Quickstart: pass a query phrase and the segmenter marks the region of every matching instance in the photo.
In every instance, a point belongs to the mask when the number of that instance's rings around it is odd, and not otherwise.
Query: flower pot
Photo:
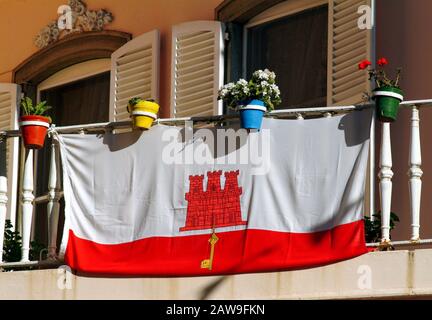
[[[157,118],[157,114],[159,110],[159,106],[157,103],[149,101],[140,101],[134,106],[132,111],[130,111],[133,122],[134,127],[142,128],[145,129],[149,129]]]
[[[267,110],[265,106],[263,101],[254,99],[244,102],[240,107],[240,113],[241,127],[247,129],[255,129],[260,130],[262,123],[262,121],[264,114]]]
[[[400,103],[403,101],[403,91],[398,88],[394,87],[387,86],[387,87],[376,88],[373,92],[373,97],[376,103],[377,113],[378,119],[382,122],[392,122],[396,120]]]
[[[26,116],[21,116],[19,123],[20,129],[24,143],[25,147],[29,149],[41,149],[44,145],[46,134],[50,124],[49,118],[41,116],[33,115]]]

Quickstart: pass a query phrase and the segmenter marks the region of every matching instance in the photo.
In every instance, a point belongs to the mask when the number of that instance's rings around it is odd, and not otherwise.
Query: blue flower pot
[[[254,99],[249,101],[244,102],[240,108],[240,113],[241,127],[247,129],[255,129],[259,130],[261,127],[264,114],[267,109],[266,108],[263,101]]]

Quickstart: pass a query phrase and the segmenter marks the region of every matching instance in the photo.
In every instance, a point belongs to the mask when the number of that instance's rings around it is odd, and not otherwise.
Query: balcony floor
[[[432,264],[432,249],[417,249],[415,250],[401,250],[386,252],[372,252],[354,259],[322,267],[297,271],[210,277],[190,278],[100,278],[70,275],[69,285],[72,289],[60,289],[59,287],[63,282],[64,273],[57,269],[45,270],[5,272],[0,273],[0,299],[204,299],[335,299],[372,298],[432,298],[432,274],[429,269]]]

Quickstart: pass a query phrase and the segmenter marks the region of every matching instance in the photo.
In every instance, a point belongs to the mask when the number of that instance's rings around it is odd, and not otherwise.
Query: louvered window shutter
[[[129,115],[127,111],[127,106],[129,99],[139,96],[144,99],[154,99],[159,103],[159,31],[155,30],[139,36],[130,41],[112,54],[111,61],[111,78],[110,101],[110,121],[124,121],[129,119]]]
[[[361,30],[358,26],[358,20],[361,16],[357,11],[360,6],[365,5],[371,6],[370,0],[329,0],[329,29],[328,82],[327,105],[348,105],[360,103],[362,102],[363,93],[370,91],[370,84],[367,73],[363,70],[358,70],[358,63],[365,59],[371,60],[371,30],[365,29]]]
[[[0,141],[0,176],[6,176],[8,180],[8,203],[7,218],[15,221],[17,195],[19,155],[19,138],[8,138],[6,144],[4,141]],[[19,103],[21,90],[19,86],[15,84],[5,83],[0,83],[0,131],[9,130],[18,130]]]
[[[217,101],[217,94],[219,89],[223,84],[223,76],[224,55],[222,26],[220,22],[216,21],[195,21],[177,25],[173,27],[172,34],[172,55],[171,66],[172,70],[171,111],[171,116],[176,117],[218,115],[222,114],[223,110],[221,101]]]

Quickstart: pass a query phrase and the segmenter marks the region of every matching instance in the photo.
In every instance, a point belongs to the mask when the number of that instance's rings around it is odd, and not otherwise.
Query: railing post
[[[48,202],[47,206],[48,228],[48,255],[51,259],[56,257],[56,247],[57,238],[59,215],[60,203],[59,205],[60,195],[60,179],[58,178],[59,170],[59,164],[57,160],[57,144],[53,138],[51,145],[50,170],[49,174],[48,191]]]
[[[26,156],[24,170],[22,200],[22,227],[23,231],[22,238],[22,255],[21,262],[29,262],[30,244],[30,239],[32,222],[33,210],[33,205],[34,197],[33,192],[34,188],[33,169],[33,150],[29,149],[31,150],[26,150]]]
[[[409,179],[410,204],[411,208],[411,226],[412,228],[411,241],[418,241],[420,238],[420,209],[421,195],[422,183],[421,178],[423,174],[421,167],[422,162],[421,157],[420,131],[419,124],[420,120],[419,115],[419,109],[414,105],[412,109],[411,126],[411,135],[409,159],[409,169],[408,173]]]
[[[7,196],[8,187],[7,174],[7,146],[6,148],[7,141],[6,137],[0,135],[0,264],[3,260],[3,248],[5,227],[5,223],[7,212],[8,197]]]
[[[7,193],[7,178],[3,176],[0,176],[0,264],[3,260],[3,244],[4,240],[5,224],[7,209],[7,204],[8,200]]]
[[[369,216],[371,221],[374,221],[375,217],[374,218],[375,210],[375,196],[376,180],[375,176],[376,172],[375,164],[376,154],[375,155],[376,137],[375,133],[376,127],[376,114],[374,111],[371,122],[370,139],[369,162]]]
[[[393,175],[392,166],[392,153],[391,148],[390,127],[390,123],[382,123],[382,138],[381,143],[380,166],[379,179],[381,205],[381,225],[382,235],[381,242],[384,244],[390,242],[390,215],[391,209],[392,187],[392,179]]]

